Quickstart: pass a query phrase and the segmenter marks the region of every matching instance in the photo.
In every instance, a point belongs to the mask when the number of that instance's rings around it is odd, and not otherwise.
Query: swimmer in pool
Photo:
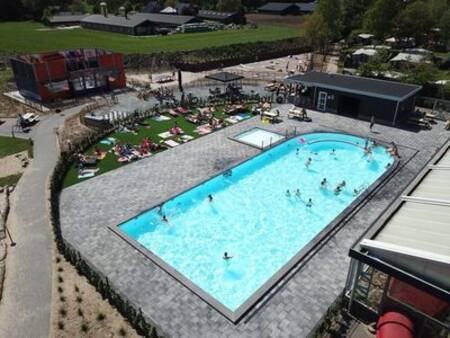
[[[230,256],[229,256],[227,252],[224,252],[223,258],[224,260],[228,260],[234,257]]]
[[[336,155],[336,152],[334,148],[333,148],[330,154],[330,155],[334,155],[332,156]]]
[[[290,197],[291,195],[290,191],[291,190],[287,189],[285,195],[287,196],[285,197]]]
[[[213,200],[213,197],[210,193],[208,196],[209,203],[210,202],[214,201]]]
[[[344,179],[339,185],[340,188],[344,188],[346,186],[346,182]]]
[[[299,148],[297,148],[296,150],[296,154],[298,157],[299,153]]]
[[[326,178],[323,178],[323,179],[320,184],[321,186],[321,188],[326,188],[327,184],[328,183]]]
[[[338,185],[334,190],[334,194],[337,195],[339,195],[341,192],[342,188]]]
[[[296,192],[296,197],[300,197],[301,195],[300,189],[297,189]]]
[[[309,167],[311,164],[312,160],[313,159],[309,158],[305,161],[305,164],[306,168],[310,168]]]
[[[308,207],[312,207],[313,203],[311,198],[310,198],[307,203],[306,206]]]
[[[166,215],[163,215],[162,217],[162,221],[168,223],[168,219],[167,219]]]

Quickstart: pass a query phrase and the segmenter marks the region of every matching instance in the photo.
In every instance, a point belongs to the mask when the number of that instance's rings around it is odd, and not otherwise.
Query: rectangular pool
[[[184,193],[120,225],[120,230],[127,238],[137,242],[149,252],[149,257],[155,256],[156,263],[233,321],[253,304],[263,292],[285,273],[286,268],[308,245],[356,199],[388,170],[394,162],[384,147],[374,145],[369,155],[364,152],[365,140],[351,135],[326,133],[314,133],[291,139]],[[336,193],[336,187],[344,181],[345,185]],[[225,251],[232,258],[223,259]],[[320,185],[325,177],[327,184]]]

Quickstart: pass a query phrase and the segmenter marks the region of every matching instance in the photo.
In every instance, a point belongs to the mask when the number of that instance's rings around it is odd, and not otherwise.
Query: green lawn
[[[179,34],[167,36],[134,37],[120,34],[81,29],[69,30],[61,30],[41,31],[47,27],[35,22],[6,22],[0,24],[0,52],[13,53],[28,53],[87,47],[94,47],[113,50],[125,53],[138,53],[142,54],[165,51],[185,51],[232,44],[261,41],[270,41],[299,36],[301,28],[268,25],[253,29],[229,30],[201,33]]]
[[[4,187],[14,185],[16,185],[20,178],[21,178],[22,174],[20,173],[21,174],[16,174],[0,178],[0,187]]]
[[[116,139],[118,143],[123,144],[140,145],[143,139],[147,136],[153,143],[158,143],[163,140],[157,135],[159,134],[168,131],[176,122],[181,129],[183,129],[184,133],[192,136],[197,139],[200,136],[194,132],[196,125],[185,120],[184,117],[179,116],[168,121],[159,122],[150,118],[145,120],[150,126],[140,126],[137,134],[116,132],[112,133],[109,137],[112,137]],[[112,146],[102,144],[99,142],[88,149],[85,153],[87,155],[93,154],[95,148],[97,148],[108,151],[106,157],[97,163],[96,167],[100,170],[95,174],[97,176],[125,165],[118,162],[118,158],[111,150]],[[79,182],[87,180],[89,178],[78,179],[78,170],[73,164],[65,178],[63,186],[66,187],[70,186]],[[228,117],[224,115],[222,107],[216,107],[215,117],[220,118],[225,118]],[[175,137],[171,139],[178,141]]]
[[[0,136],[0,158],[20,152],[27,150],[31,150],[32,146],[28,140],[21,139],[17,138],[6,137]]]

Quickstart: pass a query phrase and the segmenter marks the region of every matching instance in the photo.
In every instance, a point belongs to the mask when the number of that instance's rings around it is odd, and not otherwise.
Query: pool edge
[[[195,294],[234,324],[238,324],[241,319],[258,305],[264,296],[279,285],[283,278],[296,267],[305,262],[305,258],[314,252],[341,223],[379,187],[384,181],[388,179],[395,170],[400,162],[398,158],[393,157],[394,161],[392,165],[375,181],[322,230],[302,248],[286,263],[263,284],[241,305],[233,312],[204,290],[195,284],[151,251],[120,229],[121,225],[129,220],[128,219],[115,225],[109,225],[106,227],[149,260],[150,260],[189,290]],[[285,138],[271,147],[263,149],[258,153],[223,170],[216,174],[209,177],[201,182],[170,197],[162,203],[165,203],[188,191],[193,189],[218,176],[223,174],[223,173],[247,162],[267,151],[298,136],[321,133],[331,133],[348,135],[364,139],[374,140],[374,138],[339,131],[321,130],[293,135]],[[137,217],[146,212],[158,206],[155,205],[132,217]],[[385,142],[377,139],[377,143],[384,146],[389,144]],[[254,146],[237,140],[237,142],[254,147]]]

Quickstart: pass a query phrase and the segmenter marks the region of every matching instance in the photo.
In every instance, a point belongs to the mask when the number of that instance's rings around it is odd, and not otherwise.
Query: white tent
[[[160,13],[165,14],[177,14],[177,10],[174,8],[169,6],[160,11]]]

